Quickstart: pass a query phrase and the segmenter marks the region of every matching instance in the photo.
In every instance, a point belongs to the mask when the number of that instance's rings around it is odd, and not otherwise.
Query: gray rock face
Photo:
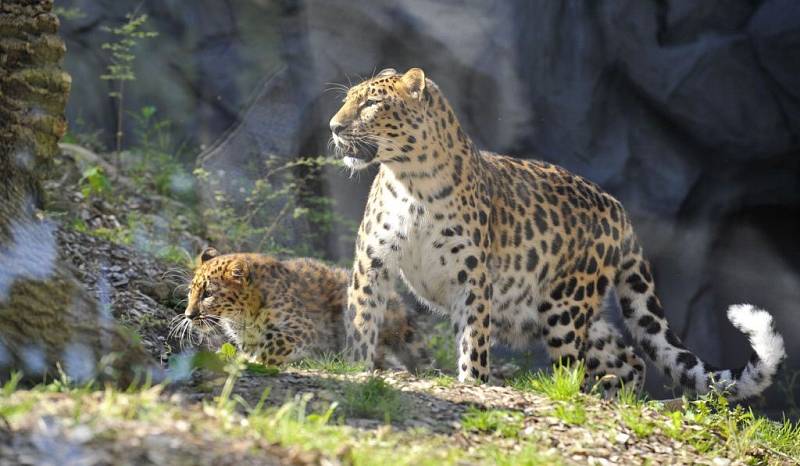
[[[654,267],[659,290],[671,321],[690,347],[713,364],[736,367],[747,360],[746,342],[723,317],[728,304],[748,301],[773,311],[792,355],[800,355],[800,326],[794,307],[800,299],[800,113],[800,4],[792,0],[739,1],[635,0],[608,2],[385,0],[362,2],[331,0],[286,4],[264,24],[273,34],[283,70],[261,88],[224,140],[202,156],[207,167],[237,167],[243,159],[268,152],[286,156],[323,152],[328,138],[327,121],[340,102],[335,92],[322,92],[332,82],[348,84],[385,67],[403,69],[417,65],[438,83],[451,100],[467,132],[485,149],[555,162],[602,185],[627,206]],[[323,190],[336,198],[344,215],[359,219],[370,176],[350,181],[332,170],[322,182]],[[203,35],[203,29],[187,22],[198,43],[228,43],[231,53],[246,56],[265,44]],[[230,6],[233,30],[242,18],[242,7]],[[331,247],[332,257],[348,257],[352,252]],[[209,59],[201,49],[194,49],[196,61]],[[796,358],[789,358],[787,369],[799,370]],[[201,117],[184,115],[190,128]],[[660,380],[650,376],[651,390],[659,389]],[[792,400],[775,389],[775,400]],[[206,78],[216,83],[218,72]]]

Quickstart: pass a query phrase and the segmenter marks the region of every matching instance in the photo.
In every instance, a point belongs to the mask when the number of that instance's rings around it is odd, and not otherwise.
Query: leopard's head
[[[375,162],[384,163],[401,163],[410,161],[420,153],[420,148],[431,135],[426,124],[428,108],[432,101],[431,92],[435,87],[420,68],[412,68],[402,75],[393,69],[385,69],[374,77],[352,87],[348,91],[339,110],[330,121],[334,147],[347,166],[353,169],[362,169]]]
[[[245,254],[233,254],[221,255],[215,248],[207,248],[201,254],[189,290],[184,317],[196,329],[205,334],[218,328],[239,326],[248,313],[256,312],[260,306],[260,294],[255,281],[253,266]]]

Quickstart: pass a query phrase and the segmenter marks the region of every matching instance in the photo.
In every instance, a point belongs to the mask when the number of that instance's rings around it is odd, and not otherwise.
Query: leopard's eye
[[[381,102],[378,100],[371,99],[367,99],[363,104],[362,107],[363,108],[369,107],[377,104]]]
[[[212,294],[212,292],[209,287],[206,287],[203,292],[202,295],[201,299],[205,299],[210,297]]]

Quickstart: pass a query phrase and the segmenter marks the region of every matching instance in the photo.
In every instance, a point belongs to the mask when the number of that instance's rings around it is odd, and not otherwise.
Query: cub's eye
[[[202,295],[201,299],[205,299],[211,296],[212,295],[212,291],[208,288],[205,288]]]
[[[369,107],[377,104],[381,102],[378,100],[371,99],[367,99],[363,104],[362,107],[363,108]]]

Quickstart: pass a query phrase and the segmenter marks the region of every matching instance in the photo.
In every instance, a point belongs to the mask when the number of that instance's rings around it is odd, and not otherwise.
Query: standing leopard
[[[727,317],[748,336],[755,354],[741,370],[719,370],[698,359],[670,328],[654,288],[652,273],[621,203],[592,183],[552,164],[480,152],[463,130],[440,88],[416,67],[401,75],[390,68],[349,89],[338,113],[329,121],[335,148],[349,168],[357,171],[377,162],[380,167],[372,185],[356,241],[356,253],[348,297],[346,345],[349,357],[371,363],[375,356],[378,330],[383,322],[395,279],[400,277],[423,303],[450,315],[457,343],[459,380],[489,380],[489,348],[494,340],[520,348],[541,337],[552,360],[568,362],[584,360],[590,378],[605,378],[604,389],[614,391],[620,382],[641,388],[644,365],[602,314],[603,299],[615,287],[625,322],[639,347],[667,376],[690,392],[701,394],[722,385],[733,398],[746,398],[762,392],[770,383],[785,355],[783,342],[767,312],[748,305],[731,306]]]
[[[178,324],[177,331],[189,326],[206,334],[218,328],[252,361],[270,365],[280,365],[308,357],[342,353],[345,324],[343,317],[350,274],[345,270],[310,259],[294,259],[281,261],[267,255],[249,253],[221,254],[214,248],[207,248],[201,254],[189,288],[188,299],[183,322]],[[390,352],[410,371],[428,363],[425,346],[419,339],[410,313],[396,295],[390,295],[387,299],[386,317],[380,329],[379,365],[383,363],[383,353]]]

